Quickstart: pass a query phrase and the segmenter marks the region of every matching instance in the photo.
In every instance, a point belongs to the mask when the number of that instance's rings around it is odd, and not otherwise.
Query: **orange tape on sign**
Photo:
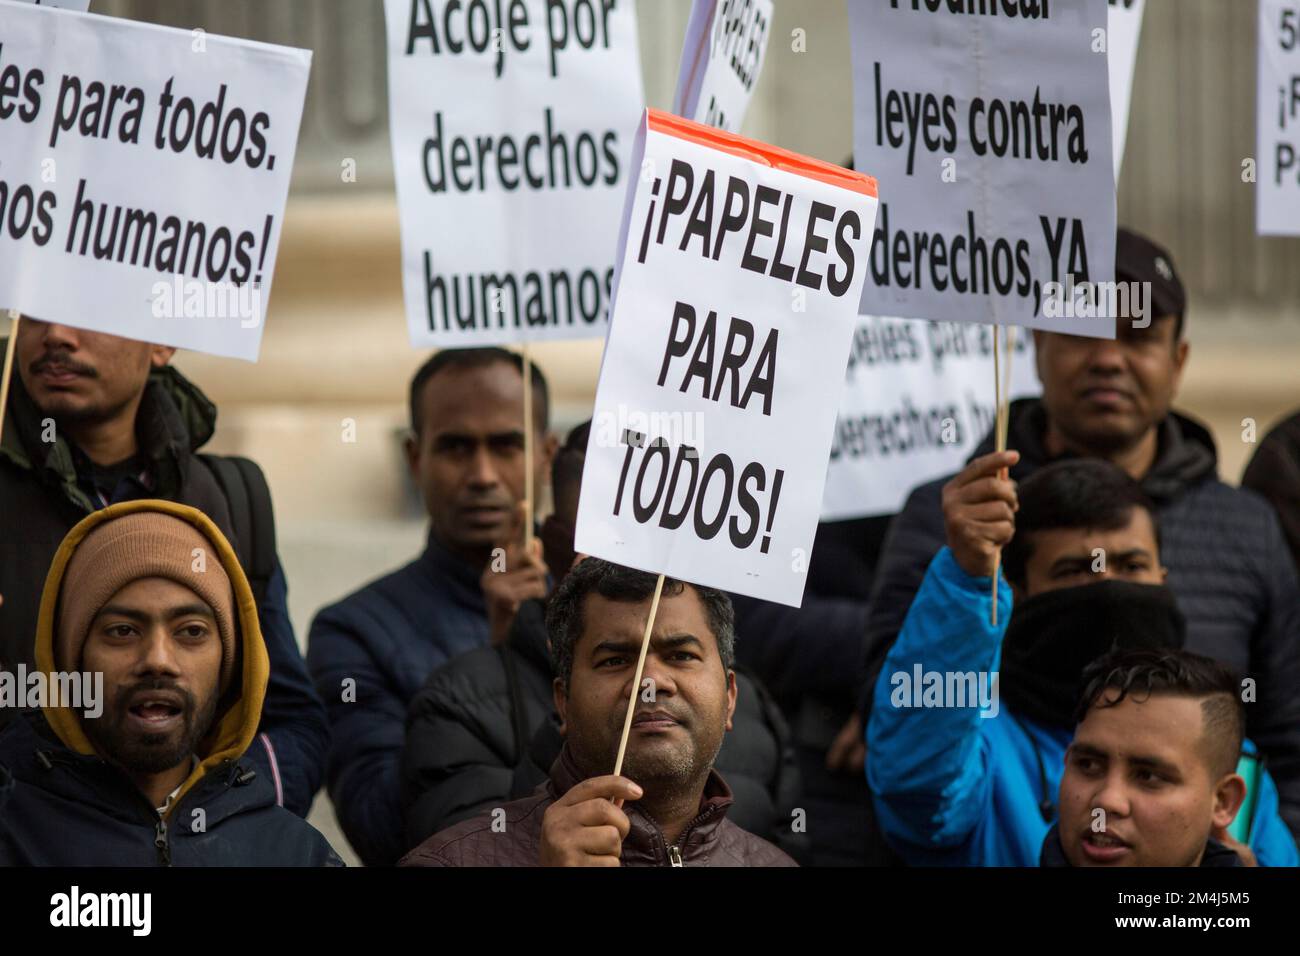
[[[650,129],[663,134],[670,135],[731,154],[757,163],[797,174],[835,186],[878,198],[877,185],[874,177],[755,140],[750,139],[654,109],[647,109],[647,121]]]

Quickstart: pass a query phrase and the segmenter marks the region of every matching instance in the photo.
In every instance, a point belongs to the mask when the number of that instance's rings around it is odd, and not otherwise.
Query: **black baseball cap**
[[[1184,318],[1186,306],[1186,292],[1174,266],[1172,257],[1166,250],[1149,239],[1125,227],[1120,227],[1117,234],[1115,271],[1117,281],[1150,282],[1153,318],[1172,316],[1178,319],[1180,327]]]

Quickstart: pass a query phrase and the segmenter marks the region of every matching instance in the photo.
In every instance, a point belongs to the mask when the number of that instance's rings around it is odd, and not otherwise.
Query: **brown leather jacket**
[[[399,866],[538,866],[542,822],[546,808],[584,778],[565,747],[552,767],[549,781],[530,796],[462,822],[430,837],[400,860]],[[776,846],[740,828],[726,818],[726,811],[733,801],[731,791],[715,769],[706,782],[698,816],[683,831],[676,846],[667,846],[659,826],[635,802],[624,807],[632,826],[622,845],[621,861],[624,866],[796,866],[795,862]]]

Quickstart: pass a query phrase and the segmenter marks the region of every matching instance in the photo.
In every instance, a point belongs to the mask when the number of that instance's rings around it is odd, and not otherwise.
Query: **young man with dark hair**
[[[15,780],[0,808],[0,864],[66,866],[318,866],[342,864],[320,833],[277,803],[275,781],[252,768],[245,756],[255,739],[268,681],[269,662],[250,588],[232,547],[214,523],[196,508],[149,499],[120,503],[94,512],[71,529],[53,558],[42,597],[35,643],[36,666],[51,686],[72,686],[56,677],[75,676],[100,682],[99,700],[51,699],[23,715],[0,735],[0,760]]]
[[[1282,794],[1283,812],[1294,835],[1300,833],[1300,696],[1293,692],[1300,683],[1300,580],[1274,510],[1254,492],[1219,481],[1214,440],[1205,426],[1171,410],[1190,353],[1185,333],[1186,293],[1168,252],[1129,229],[1118,230],[1115,278],[1143,290],[1140,306],[1116,317],[1117,338],[1104,339],[1034,331],[1036,362],[1043,396],[1011,404],[1007,446],[1020,452],[1009,477],[1021,482],[1052,461],[1077,456],[1111,462],[1137,481],[1154,504],[1162,530],[1162,558],[1169,571],[1168,584],[1187,620],[1187,648],[1219,660],[1257,680],[1258,696],[1248,713],[1249,734],[1267,756]],[[890,528],[873,586],[867,641],[867,674],[862,705],[869,708],[875,673],[896,637],[932,559],[945,543],[942,498],[945,479],[916,487]],[[992,433],[972,455],[974,461],[994,450]]]
[[[651,636],[640,687],[632,684],[657,576],[588,557],[573,568],[551,598],[546,619],[555,676],[553,690],[565,743],[545,785],[533,795],[504,805],[438,833],[406,856],[404,866],[540,865],[577,866],[773,866],[794,864],[784,852],[726,819],[733,794],[713,766],[726,732],[731,730],[737,695],[734,670],[734,614],[725,593],[666,579]],[[621,777],[612,774],[629,700],[634,693],[639,696]]]
[[[328,787],[343,832],[367,865],[392,865],[405,852],[399,777],[406,714],[411,701],[431,672],[445,661],[479,647],[504,643],[521,603],[547,594],[548,571],[537,538],[530,553],[524,547],[525,510],[525,426],[534,429],[534,487],[542,489],[557,443],[548,430],[548,397],[544,375],[532,367],[534,421],[524,424],[522,357],[503,349],[441,350],[417,371],[410,386],[411,434],[405,446],[410,474],[421,493],[430,522],[427,548],[419,558],[319,612],[311,627],[307,662],[328,710],[332,732]]]
[[[878,680],[869,724],[867,769],[878,819],[891,846],[910,863],[961,865],[1034,865],[1057,811],[1055,800],[1066,748],[1071,741],[1081,676],[1090,662],[1114,649],[1177,651],[1185,641],[1185,621],[1164,581],[1156,519],[1138,484],[1113,465],[1084,458],[1047,465],[1017,486],[999,473],[1018,461],[1014,451],[979,457],[943,489],[943,511],[948,544],[933,558]],[[1249,845],[1263,865],[1297,865],[1297,847],[1278,814],[1277,787],[1262,773]],[[1005,549],[1008,575],[997,583],[997,624],[991,623],[993,574],[999,548]]]
[[[1066,754],[1059,795],[1060,819],[1043,842],[1041,861],[1043,866],[1233,866],[1256,863],[1253,854],[1229,837],[1227,831],[1247,796],[1247,783],[1237,772],[1246,718],[1237,677],[1212,659],[1185,652],[1133,651],[1110,654],[1093,663],[1085,673],[1074,736]]]
[[[305,817],[324,776],[328,731],[324,709],[313,688],[289,618],[286,578],[277,554],[270,493],[262,473],[252,461],[199,453],[215,431],[217,410],[207,397],[170,364],[176,349],[24,317],[18,327],[9,399],[0,441],[0,671],[33,664],[33,639],[46,569],[65,535],[82,517],[115,503],[146,498],[172,500],[198,509],[210,517],[233,544],[251,583],[272,668],[260,729],[247,756],[276,787],[278,803]],[[0,729],[13,713],[0,707]]]

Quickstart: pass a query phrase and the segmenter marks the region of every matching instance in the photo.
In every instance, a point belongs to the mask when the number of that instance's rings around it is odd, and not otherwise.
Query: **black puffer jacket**
[[[1161,559],[1169,574],[1168,581],[1188,622],[1187,649],[1215,658],[1256,681],[1255,701],[1247,706],[1247,734],[1259,744],[1280,791],[1282,813],[1293,833],[1300,834],[1300,635],[1300,581],[1273,509],[1254,492],[1231,487],[1217,479],[1217,456],[1210,432],[1189,418],[1171,413],[1161,425],[1156,460],[1140,484],[1157,506],[1161,538]],[[871,598],[865,688],[872,688],[883,659],[898,633],[930,560],[945,543],[941,498],[945,478],[915,488],[889,530]],[[1042,444],[1047,415],[1037,398],[1012,403],[1007,446],[1022,454],[1010,477],[1020,482],[1049,460]],[[988,436],[971,458],[993,451],[993,436]],[[870,698],[866,693],[861,699],[865,710]]]
[[[413,848],[432,835],[489,808],[526,796],[544,781],[563,744],[554,715],[551,674],[541,602],[524,602],[504,647],[486,647],[461,655],[436,670],[410,705],[401,775],[407,845]],[[788,728],[768,693],[754,680],[737,671],[738,699],[731,732],[726,735],[714,767],[725,776],[736,802],[727,815],[736,825],[774,842],[794,857],[802,854],[806,834],[792,832],[792,813],[800,801],[800,787]]]
[[[1273,428],[1261,442],[1242,477],[1242,486],[1256,491],[1272,504],[1279,516],[1294,559],[1300,566],[1300,411]]]

